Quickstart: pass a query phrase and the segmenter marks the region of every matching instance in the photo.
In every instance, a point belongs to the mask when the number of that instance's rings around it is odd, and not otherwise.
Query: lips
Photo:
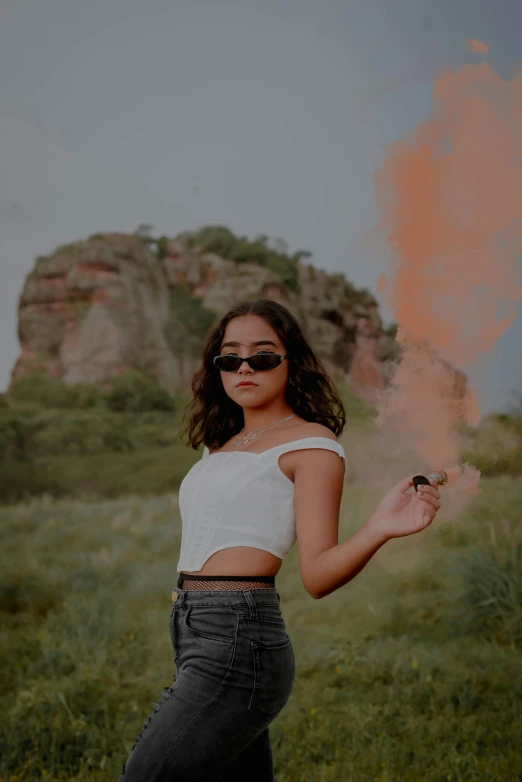
[[[255,384],[251,382],[242,382],[238,384],[238,387],[253,387],[258,384]]]

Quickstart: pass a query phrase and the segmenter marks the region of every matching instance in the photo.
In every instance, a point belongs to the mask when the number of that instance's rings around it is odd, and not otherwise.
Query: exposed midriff
[[[282,560],[268,552],[250,547],[235,546],[217,552],[209,557],[200,571],[181,571],[191,574],[225,576],[223,575],[238,576],[275,576],[281,568]]]

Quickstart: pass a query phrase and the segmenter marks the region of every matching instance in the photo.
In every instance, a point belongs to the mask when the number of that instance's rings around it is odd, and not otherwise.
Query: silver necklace
[[[291,415],[279,421],[258,430],[254,430],[247,435],[243,435],[243,442],[239,442],[236,435],[235,441],[232,443],[236,446],[246,445],[250,440],[256,439],[254,438],[261,432],[291,418],[296,416],[296,414]],[[241,429],[240,435],[243,431]]]

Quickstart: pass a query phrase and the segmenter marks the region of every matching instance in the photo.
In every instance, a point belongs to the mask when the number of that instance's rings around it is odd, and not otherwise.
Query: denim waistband
[[[185,590],[177,587],[172,590],[172,601],[175,606],[192,605],[224,606],[234,608],[247,607],[251,609],[258,606],[280,606],[280,599],[276,587],[262,587],[258,589],[232,590]]]

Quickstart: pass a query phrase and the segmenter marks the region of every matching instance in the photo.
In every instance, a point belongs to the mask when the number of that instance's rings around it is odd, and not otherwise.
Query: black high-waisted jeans
[[[279,606],[280,599],[275,587],[244,590],[210,591],[173,589],[170,627],[176,670],[172,685],[166,688],[138,735],[118,782],[199,782],[203,780],[226,782],[273,782],[274,774],[268,726],[284,707],[291,693],[295,674],[295,657]]]

